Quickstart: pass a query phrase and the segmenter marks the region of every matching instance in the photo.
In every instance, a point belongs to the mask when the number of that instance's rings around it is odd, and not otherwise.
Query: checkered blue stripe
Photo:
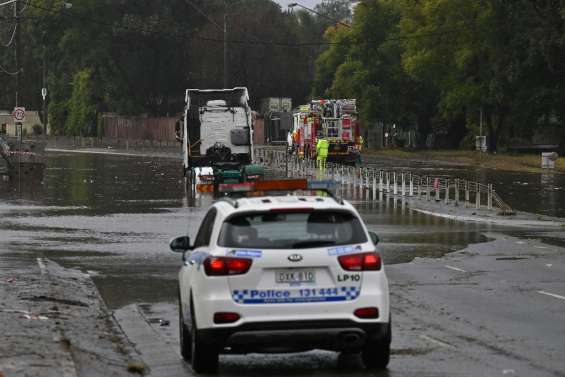
[[[232,296],[235,302],[238,303],[244,303],[244,302],[246,298],[250,298],[250,294],[249,290],[234,290],[232,294]]]
[[[322,297],[324,296],[299,298],[293,297],[289,298],[286,302],[288,303],[295,302],[306,302],[313,301],[311,302],[334,301],[348,301],[355,300],[359,296],[360,292],[360,287],[339,287],[339,294],[336,296],[330,296]],[[236,303],[243,304],[252,299],[251,290],[246,289],[244,290],[232,290],[232,298]]]
[[[346,298],[346,300],[352,300],[356,299],[359,296],[360,292],[360,287],[341,287],[340,289]]]

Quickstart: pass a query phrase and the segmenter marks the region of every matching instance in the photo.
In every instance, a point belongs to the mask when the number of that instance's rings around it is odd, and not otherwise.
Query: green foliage
[[[73,92],[76,74],[86,69],[92,71],[91,98],[97,112],[114,112],[133,115],[143,113],[155,115],[172,115],[182,112],[185,88],[223,88],[223,29],[224,13],[228,14],[228,40],[229,86],[248,86],[252,105],[258,108],[261,98],[271,96],[291,96],[296,104],[307,100],[314,75],[313,63],[323,48],[317,45],[330,21],[324,17],[298,10],[289,12],[270,0],[173,0],[162,2],[127,0],[73,0],[71,9],[64,8],[65,0],[30,0],[21,17],[21,59],[24,73],[20,75],[20,98],[28,109],[41,108],[42,64],[45,55],[50,118],[54,119],[56,132],[63,132],[67,121],[67,106]],[[0,72],[0,109],[10,109],[14,106],[15,78]],[[14,26],[11,6],[0,7],[0,43],[9,40]],[[0,65],[8,70],[14,70],[14,46],[0,49]],[[343,8],[344,0],[331,0],[342,7],[325,7],[319,11],[329,17],[348,17],[348,10]]]
[[[491,149],[495,151],[499,138],[510,139],[517,136],[532,134],[532,128],[540,127],[550,119],[562,125],[565,118],[565,109],[562,105],[565,95],[565,7],[559,2],[551,2],[484,0],[477,1],[459,0],[367,0],[358,5],[353,20],[353,26],[345,39],[343,35],[328,32],[326,36],[333,45],[319,57],[313,91],[318,94],[355,96],[361,101],[363,118],[366,122],[383,121],[409,127],[415,124],[423,139],[430,132],[443,135],[445,145],[456,146],[465,138],[473,124],[478,124],[478,116],[481,108]]]
[[[86,69],[76,73],[73,82],[73,91],[68,106],[69,113],[65,126],[65,133],[68,135],[79,136],[92,136],[93,131],[96,124],[96,108],[93,102],[92,75],[90,70]]]

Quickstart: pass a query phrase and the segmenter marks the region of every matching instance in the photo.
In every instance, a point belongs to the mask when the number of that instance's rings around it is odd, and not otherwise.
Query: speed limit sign
[[[25,108],[23,107],[15,107],[12,115],[15,123],[24,123],[25,121]]]

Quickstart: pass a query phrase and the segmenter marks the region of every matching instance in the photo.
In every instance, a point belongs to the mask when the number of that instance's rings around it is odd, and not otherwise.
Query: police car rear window
[[[229,218],[222,226],[218,244],[224,247],[274,249],[298,249],[363,243],[367,241],[366,235],[358,218],[349,212],[325,211],[313,211],[311,212],[272,212],[244,214]]]

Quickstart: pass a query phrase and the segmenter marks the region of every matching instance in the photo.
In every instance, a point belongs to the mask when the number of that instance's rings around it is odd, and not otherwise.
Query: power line
[[[2,43],[1,46],[4,47],[10,47],[14,40],[16,33],[16,31],[18,27],[17,23],[15,26],[14,24],[14,28],[10,39],[6,44]]]
[[[78,19],[84,21],[125,31],[136,32],[160,36],[166,36],[185,41],[188,38],[194,38],[205,42],[222,43],[226,43],[234,45],[269,45],[278,47],[295,48],[321,46],[346,45],[351,45],[356,43],[350,41],[340,42],[323,41],[295,43],[258,40],[253,41],[248,40],[208,37],[173,31],[159,31],[149,28],[124,25],[118,25],[93,18],[70,13],[64,10],[43,7],[31,2],[29,6],[54,14],[61,14],[69,18]],[[432,32],[385,38],[379,41],[364,41],[368,44],[380,44],[391,41],[398,41],[431,37],[451,34],[457,31],[463,30],[463,28],[452,28],[448,30],[439,30]],[[203,16],[204,16],[213,24],[217,27],[223,28],[214,21],[199,8],[198,8]],[[190,3],[190,0],[185,0]]]
[[[8,75],[10,75],[15,76],[19,74],[22,70],[21,68],[14,72],[9,71],[1,65],[0,66],[0,71]]]

